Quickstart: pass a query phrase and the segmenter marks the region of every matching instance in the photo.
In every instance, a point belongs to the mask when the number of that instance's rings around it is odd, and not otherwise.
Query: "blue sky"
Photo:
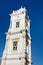
[[[31,28],[30,26],[31,30],[32,42],[32,57],[33,65],[43,65],[43,0],[0,0],[0,57],[2,57],[2,55],[5,45],[6,37],[5,32],[7,32],[9,27],[10,19],[10,18],[9,14],[14,10],[16,10],[20,8],[21,6],[21,4],[24,8],[25,6],[28,12],[29,17],[30,15],[31,23]]]

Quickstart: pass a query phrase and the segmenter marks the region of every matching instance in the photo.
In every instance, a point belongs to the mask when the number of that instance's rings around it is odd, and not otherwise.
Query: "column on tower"
[[[30,30],[30,19],[28,17],[26,20],[26,65],[31,65],[31,41]]]

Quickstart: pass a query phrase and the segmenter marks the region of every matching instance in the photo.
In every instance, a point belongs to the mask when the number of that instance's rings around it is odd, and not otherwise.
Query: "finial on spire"
[[[22,9],[22,4],[21,7]]]
[[[25,10],[25,7],[24,8]]]
[[[14,14],[14,9],[13,12]]]

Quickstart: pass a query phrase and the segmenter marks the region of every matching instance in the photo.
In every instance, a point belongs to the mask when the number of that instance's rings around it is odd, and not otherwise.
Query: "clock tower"
[[[10,23],[9,28],[7,33],[6,31],[6,41],[5,48],[3,53],[1,65],[31,65],[32,61],[31,60],[31,42],[30,29],[30,20],[28,14],[27,16],[27,12],[26,9],[21,7],[19,10],[13,11],[10,15]]]

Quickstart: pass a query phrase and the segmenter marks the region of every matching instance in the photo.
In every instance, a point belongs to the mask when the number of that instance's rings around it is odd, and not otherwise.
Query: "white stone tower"
[[[13,11],[10,15],[11,19],[10,17],[10,25],[7,33],[6,34],[6,43],[5,48],[3,53],[1,65],[31,65],[32,61],[31,60],[31,43],[30,30],[30,20],[28,14],[27,16],[27,12],[26,9],[21,7],[19,10],[15,11]]]

